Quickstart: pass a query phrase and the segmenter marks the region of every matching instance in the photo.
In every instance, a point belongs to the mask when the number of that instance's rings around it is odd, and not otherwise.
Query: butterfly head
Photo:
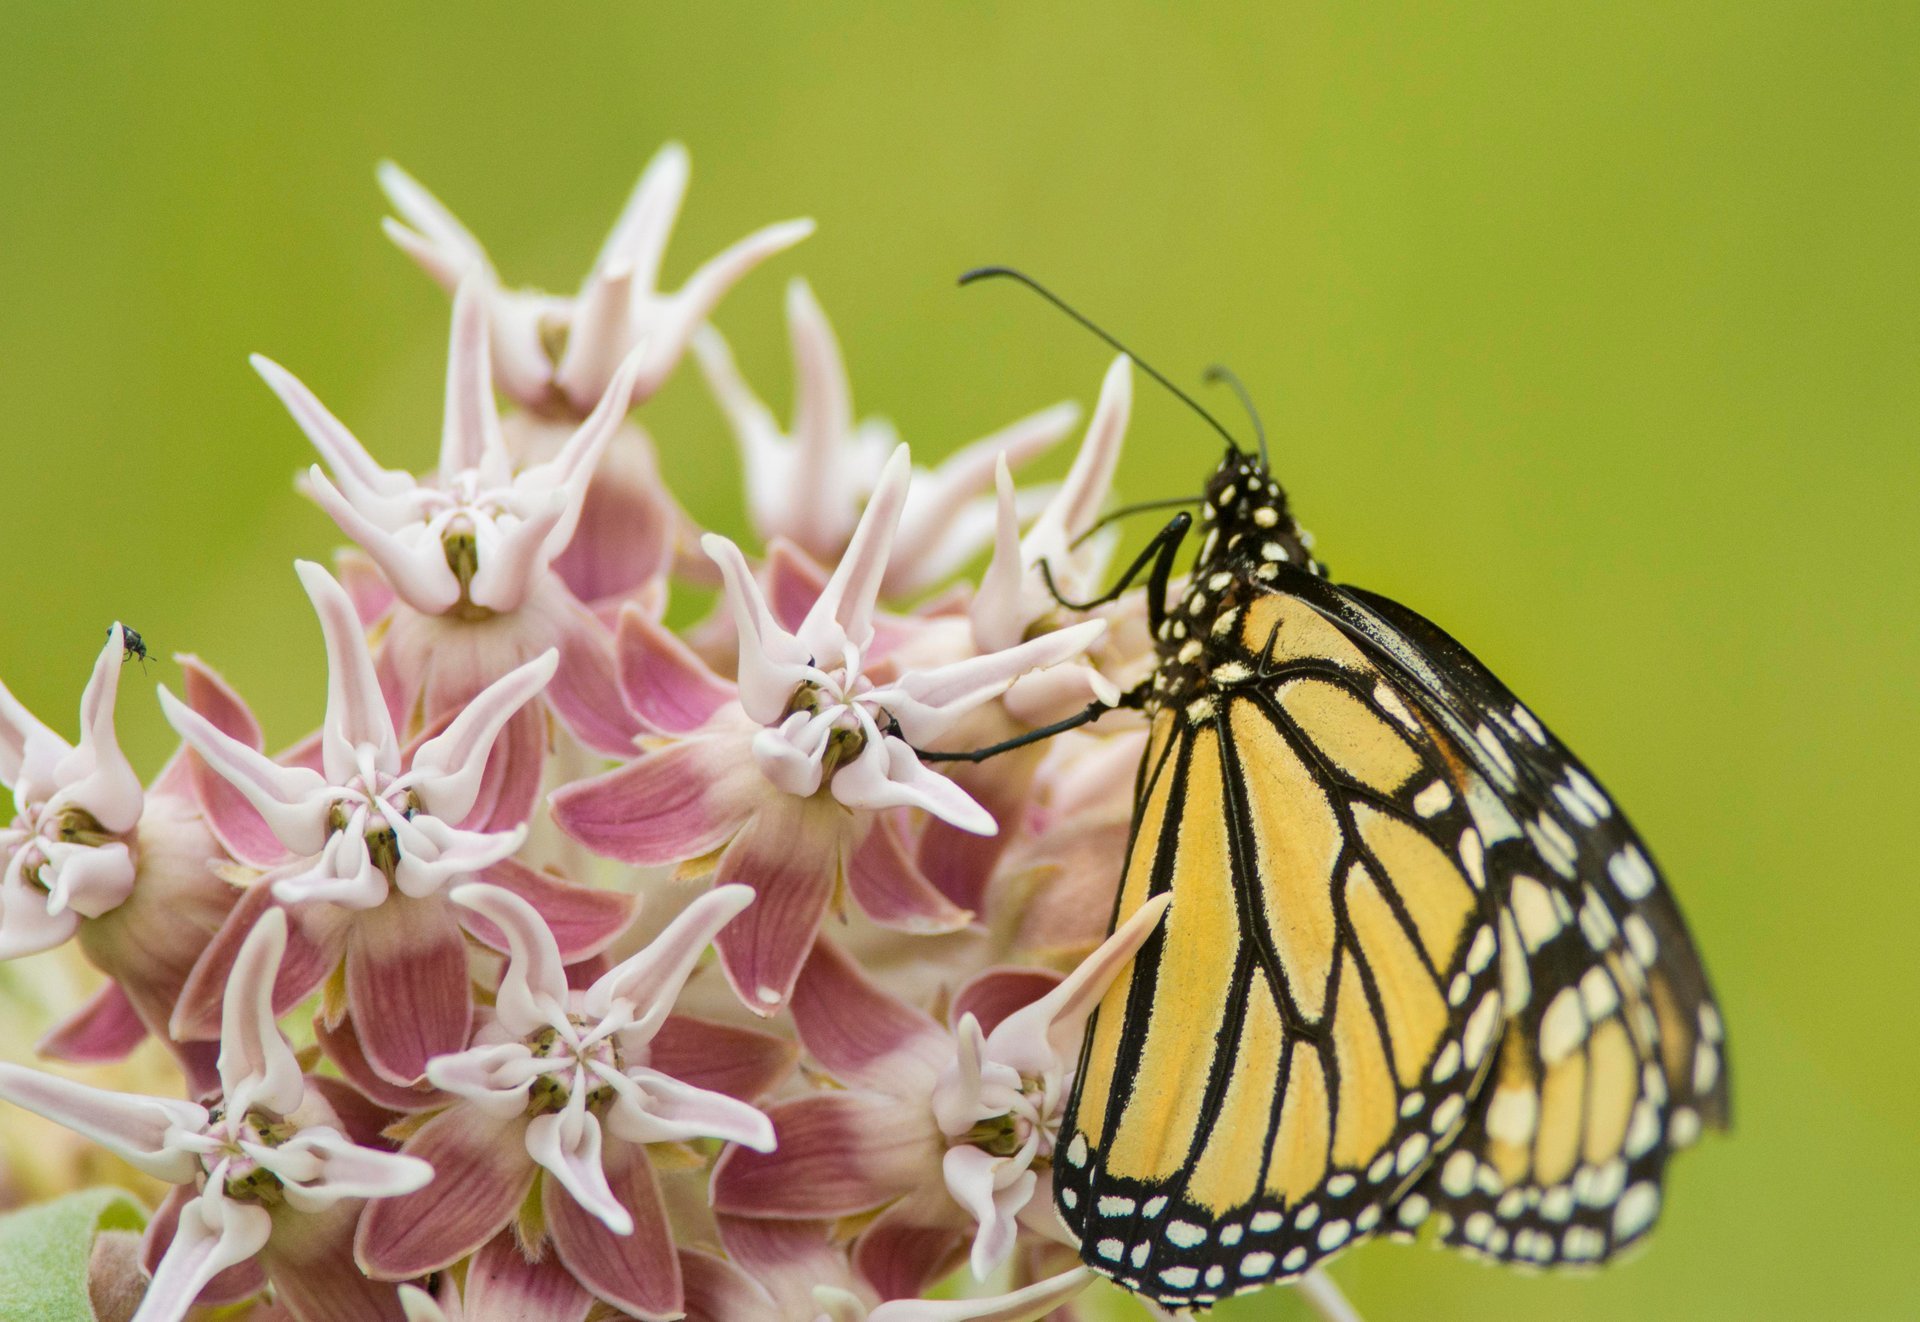
[[[1324,577],[1325,571],[1312,554],[1313,536],[1297,524],[1289,509],[1286,493],[1259,457],[1230,447],[1208,480],[1199,517],[1204,535],[1195,570],[1196,576],[1224,571],[1235,572],[1270,582],[1287,563]]]

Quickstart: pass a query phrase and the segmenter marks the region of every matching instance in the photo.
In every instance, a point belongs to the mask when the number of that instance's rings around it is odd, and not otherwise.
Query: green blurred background
[[[1916,1064],[1916,515],[1920,513],[1920,5],[1880,4],[1149,5],[353,4],[10,5],[0,14],[0,611],[0,675],[28,705],[64,727],[106,622],[124,616],[163,651],[195,649],[226,669],[282,739],[308,729],[321,708],[321,652],[287,562],[331,547],[333,529],[290,488],[310,451],[244,360],[265,350],[303,376],[384,460],[426,466],[437,434],[445,299],[380,237],[373,162],[390,155],[428,182],[486,241],[509,279],[572,287],[644,160],[669,136],[690,143],[696,178],[667,270],[671,277],[760,222],[811,213],[821,233],[733,296],[720,316],[757,384],[784,396],[781,284],[808,272],[845,340],[862,409],[890,414],[925,457],[1062,395],[1092,396],[1105,353],[1014,289],[953,290],[957,271],[994,260],[1042,273],[1183,378],[1223,356],[1262,399],[1282,475],[1338,574],[1414,604],[1471,644],[1601,772],[1660,851],[1710,959],[1733,1031],[1738,1130],[1679,1161],[1662,1230],[1639,1259],[1589,1278],[1527,1278],[1418,1248],[1365,1247],[1333,1271],[1369,1319],[1912,1317],[1920,1310],[1920,1064]],[[669,471],[698,515],[738,528],[737,473],[715,411],[690,371],[648,411]],[[1215,451],[1193,419],[1144,390],[1121,480],[1130,498],[1192,490]],[[123,724],[144,768],[168,746],[150,702],[129,701]],[[1281,1290],[1218,1310],[1223,1319],[1301,1318],[1301,1305]]]

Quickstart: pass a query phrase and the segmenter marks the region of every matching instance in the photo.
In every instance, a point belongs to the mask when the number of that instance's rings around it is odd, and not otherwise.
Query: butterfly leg
[[[1172,576],[1173,560],[1192,523],[1192,515],[1182,512],[1171,520],[1149,542],[1121,576],[1113,588],[1099,597],[1082,602],[1069,601],[1058,592],[1047,561],[1038,563],[1042,578],[1049,592],[1061,606],[1074,611],[1090,610],[1117,600],[1143,572],[1148,572],[1148,601],[1149,623],[1156,635],[1165,611],[1166,590]]]

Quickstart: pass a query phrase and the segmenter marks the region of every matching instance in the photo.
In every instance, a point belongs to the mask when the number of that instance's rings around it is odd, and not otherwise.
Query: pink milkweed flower
[[[537,912],[518,897],[494,887],[469,884],[452,896],[505,934],[510,953],[491,1014],[483,1018],[470,1047],[432,1060],[428,1080],[457,1100],[407,1140],[404,1151],[432,1162],[442,1179],[416,1195],[371,1207],[355,1238],[358,1260],[370,1275],[398,1281],[446,1268],[501,1233],[527,1201],[537,1178],[544,1231],[561,1263],[594,1296],[641,1319],[669,1318],[680,1314],[684,1289],[672,1238],[645,1145],[715,1137],[762,1151],[773,1145],[768,1119],[747,1102],[661,1069],[653,1051],[682,987],[713,936],[754,899],[751,889],[732,885],[707,892],[676,916],[653,942],[579,991],[569,986],[559,950]],[[725,1053],[729,1039],[716,1033],[708,1044],[715,1056]],[[533,1271],[542,1255],[536,1239],[523,1266]],[[702,1066],[710,1074],[726,1067],[718,1058]]]
[[[306,491],[379,566],[401,600],[421,614],[481,619],[519,610],[541,586],[550,565],[570,542],[594,467],[628,410],[642,362],[637,352],[615,370],[592,413],[552,459],[516,473],[504,441],[493,393],[484,292],[472,281],[455,294],[439,468],[425,479],[379,466],[355,437],[291,374],[259,354],[251,361],[328,464],[332,477],[316,463],[305,476]]]
[[[273,1285],[280,1306],[300,1322],[399,1321],[403,1315],[393,1287],[369,1281],[353,1268],[351,1232],[363,1202],[417,1191],[433,1178],[433,1168],[418,1159],[352,1143],[321,1091],[309,1085],[291,1048],[276,1027],[271,992],[286,945],[286,917],[276,911],[262,918],[241,948],[223,999],[218,1092],[203,1103],[119,1094],[9,1065],[0,1065],[0,1096],[97,1141],[146,1174],[176,1184],[147,1230],[146,1255],[152,1280],[133,1322],[179,1322],[192,1306],[231,1303]]]
[[[816,1092],[769,1108],[779,1144],[770,1155],[730,1148],[715,1166],[711,1195],[717,1213],[740,1218],[839,1218],[877,1214],[855,1245],[855,1263],[863,1277],[886,1298],[917,1296],[963,1255],[983,1280],[1009,1258],[1022,1229],[1058,1241],[1068,1234],[1050,1210],[1050,1165],[1088,1016],[1162,918],[1171,897],[1161,896],[1143,907],[1065,979],[1033,969],[990,969],[956,994],[952,1030],[878,988],[830,943],[819,943],[793,994],[794,1021],[803,1047],[845,1089]]]
[[[1116,537],[1113,532],[1095,532],[1103,505],[1108,499],[1130,417],[1132,401],[1131,360],[1121,354],[1109,367],[1089,426],[1068,475],[1022,534],[1017,493],[1004,465],[996,472],[997,502],[993,557],[967,610],[975,642],[983,649],[994,649],[1060,625],[1069,614],[1054,593],[1074,601],[1094,598],[1102,594]],[[1015,716],[1037,726],[1058,720],[1096,700],[1109,703],[1152,662],[1153,645],[1145,630],[1143,597],[1138,592],[1097,611],[1111,626],[1098,650],[1075,664],[1024,679],[1007,694],[1005,705]]]
[[[455,298],[440,467],[424,479],[378,466],[354,437],[291,375],[263,358],[254,363],[326,460],[332,476],[313,465],[303,483],[309,493],[377,565],[395,597],[387,602],[362,593],[369,612],[388,611],[379,664],[383,687],[398,724],[410,732],[466,705],[485,685],[551,647],[559,650],[560,666],[545,701],[583,740],[605,752],[607,739],[590,724],[599,693],[612,687],[608,631],[569,591],[552,567],[573,540],[597,465],[624,419],[641,362],[638,351],[617,371],[592,414],[544,460],[514,469],[493,395],[485,302],[480,288],[471,283]],[[516,766],[537,781],[546,743],[531,712],[508,730]]]
[[[433,736],[402,750],[357,617],[346,593],[319,565],[300,561],[297,571],[320,619],[329,665],[328,700],[316,765],[278,763],[257,750],[245,711],[207,714],[161,690],[164,713],[200,759],[200,775],[225,784],[201,790],[213,827],[237,858],[262,870],[194,971],[174,1020],[178,1036],[205,1035],[207,1003],[216,1000],[237,946],[265,908],[286,907],[294,915],[293,948],[275,997],[282,1009],[307,996],[344,962],[345,1005],[328,1008],[328,1020],[350,1015],[367,1061],[379,1076],[403,1086],[420,1078],[430,1057],[464,1046],[471,1023],[463,923],[445,897],[448,887],[477,873],[508,879],[578,931],[575,959],[605,945],[631,916],[626,900],[565,886],[508,863],[525,838],[530,794],[485,804],[491,749],[511,717],[539,693],[556,668],[551,650],[502,676]],[[500,940],[489,928],[466,924],[483,942]]]
[[[614,772],[558,789],[550,800],[557,825],[596,852],[633,864],[664,865],[714,857],[717,881],[751,884],[761,900],[718,940],[723,972],[749,1009],[769,1015],[783,1005],[842,878],[876,921],[954,927],[968,919],[921,878],[889,866],[862,867],[852,855],[880,812],[918,808],[967,831],[990,835],[998,828],[993,816],[951,780],[923,764],[912,747],[933,742],[1029,672],[1081,654],[1106,627],[1101,621],[1079,624],[996,652],[892,674],[873,663],[876,600],[907,495],[911,457],[897,447],[838,567],[796,629],[781,625],[736,545],[711,534],[702,543],[720,567],[738,639],[738,678],[730,683],[717,677],[671,636],[629,613],[622,622],[637,650],[622,657],[630,705],[655,728],[680,736]]]
[[[126,652],[123,627],[111,627],[81,701],[81,740],[74,746],[39,721],[0,685],[0,777],[14,793],[15,818],[0,834],[0,960],[33,953],[75,938],[88,959],[112,979],[82,1010],[52,1030],[40,1050],[61,1059],[98,1062],[120,1059],[152,1031],[166,1042],[168,1021],[192,966],[233,905],[235,893],[210,870],[221,852],[186,790],[180,762],[171,763],[150,793],[144,790],[118,744],[114,726],[118,683]],[[172,1045],[190,1074],[205,1081],[212,1055]]]
[[[669,294],[657,288],[661,262],[687,188],[690,169],[686,148],[670,142],[650,161],[577,295],[569,297],[505,288],[480,242],[436,199],[395,164],[382,164],[378,179],[401,218],[383,222],[388,237],[450,292],[472,280],[481,294],[493,329],[494,363],[503,390],[521,405],[538,412],[583,415],[606,391],[616,365],[638,351],[637,399],[651,398],[677,366],[692,335],[734,285],[758,265],[813,233],[813,221],[800,219],[770,225],[733,244],[696,270],[679,290]]]
[[[136,866],[132,845],[144,802],[144,788],[119,746],[114,727],[115,698],[125,644],[121,625],[113,625],[82,698],[80,743],[73,746],[34,717],[0,685],[0,778],[14,794],[16,817],[0,836],[6,862],[0,886],[0,958],[11,958],[52,948],[73,937],[84,919],[102,917],[126,901],[134,889]]]
[[[796,277],[788,287],[787,312],[794,364],[793,422],[786,432],[743,379],[723,338],[713,327],[703,327],[694,340],[695,355],[736,435],[746,476],[749,515],[763,543],[784,537],[823,564],[835,563],[849,547],[863,502],[877,489],[898,439],[891,425],[877,417],[856,421],[848,377],[838,342],[808,283]],[[958,450],[935,470],[916,472],[881,587],[887,597],[911,596],[949,577],[991,541],[994,526],[993,471],[1001,457],[1017,467],[1063,440],[1079,416],[1078,406],[1066,401],[1032,414]]]

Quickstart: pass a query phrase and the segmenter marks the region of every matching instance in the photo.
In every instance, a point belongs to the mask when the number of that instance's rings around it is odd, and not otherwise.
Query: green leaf
[[[88,1297],[88,1265],[97,1233],[108,1230],[139,1230],[146,1224],[147,1212],[124,1190],[100,1186],[0,1217],[0,1322],[94,1322],[95,1314]]]

